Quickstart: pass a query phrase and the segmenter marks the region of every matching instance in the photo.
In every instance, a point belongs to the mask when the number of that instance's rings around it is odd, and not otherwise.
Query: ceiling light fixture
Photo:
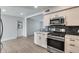
[[[6,12],[6,9],[2,9],[2,12]]]
[[[34,6],[34,8],[37,8],[39,6]]]
[[[23,13],[20,13],[20,15],[23,15]]]

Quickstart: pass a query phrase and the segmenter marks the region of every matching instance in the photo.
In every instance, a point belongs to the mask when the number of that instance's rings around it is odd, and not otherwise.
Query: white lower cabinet
[[[65,52],[68,53],[79,53],[79,36],[71,35],[66,35],[65,38]]]
[[[41,36],[40,38],[41,34],[36,32],[34,34],[34,43],[38,45],[41,45]]]
[[[47,34],[43,33],[41,37],[41,41],[42,43],[41,42],[42,47],[47,48]]]
[[[47,48],[47,32],[35,32],[34,35],[34,43],[42,47]]]

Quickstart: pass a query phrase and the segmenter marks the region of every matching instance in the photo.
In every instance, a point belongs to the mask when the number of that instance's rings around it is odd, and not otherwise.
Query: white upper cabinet
[[[65,11],[66,19],[66,26],[79,26],[79,7],[78,7],[76,8],[75,8]]]
[[[66,10],[52,14],[52,17],[56,15],[60,16],[64,16],[65,24],[67,26],[79,26],[79,7],[75,7],[77,8],[74,8]]]
[[[49,13],[48,15],[44,15],[43,22],[43,26],[46,27],[44,26],[49,26],[50,25],[50,21],[51,15]]]
[[[79,7],[77,7],[75,8],[69,9],[58,12],[49,14],[44,16],[43,23],[44,21],[43,25],[45,26],[49,26],[50,24],[50,18],[52,18],[56,15],[60,16],[64,16],[65,18],[65,25],[68,26],[79,26]]]

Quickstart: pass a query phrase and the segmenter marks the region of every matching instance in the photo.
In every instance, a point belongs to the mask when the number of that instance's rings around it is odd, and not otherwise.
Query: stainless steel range
[[[54,53],[54,52],[57,53],[64,52],[64,46],[65,34],[65,26],[50,26],[49,29],[48,38],[47,36],[47,41],[48,51]],[[55,30],[50,30],[53,29]]]
[[[49,33],[48,33],[48,37],[47,37],[47,50],[48,50],[48,52],[51,52],[51,53],[63,53],[64,52],[64,41],[65,41],[65,25],[64,25],[64,18],[58,18],[58,19],[57,18],[55,19],[54,17],[54,20],[53,19],[50,21],[50,26],[48,28]],[[61,19],[63,22],[60,21],[60,19]],[[53,24],[51,25],[52,22]],[[57,20],[56,20],[57,19]],[[56,21],[57,21],[57,22]],[[54,23],[53,23],[54,22]],[[62,25],[63,24],[63,25]]]

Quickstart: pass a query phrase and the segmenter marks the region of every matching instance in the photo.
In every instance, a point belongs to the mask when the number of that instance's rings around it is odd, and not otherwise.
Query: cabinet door
[[[34,43],[38,45],[41,45],[41,34],[37,33],[35,34],[34,35]]]
[[[50,25],[50,21],[51,15],[44,15],[43,24],[44,28],[45,26],[49,26]]]
[[[47,34],[42,34],[41,39],[41,45],[42,47],[47,48]]]
[[[68,53],[79,53],[79,37],[77,36],[72,36],[69,35],[65,36],[65,52]]]
[[[75,8],[65,11],[66,19],[66,26],[79,26],[79,7],[78,7],[76,8]]]

